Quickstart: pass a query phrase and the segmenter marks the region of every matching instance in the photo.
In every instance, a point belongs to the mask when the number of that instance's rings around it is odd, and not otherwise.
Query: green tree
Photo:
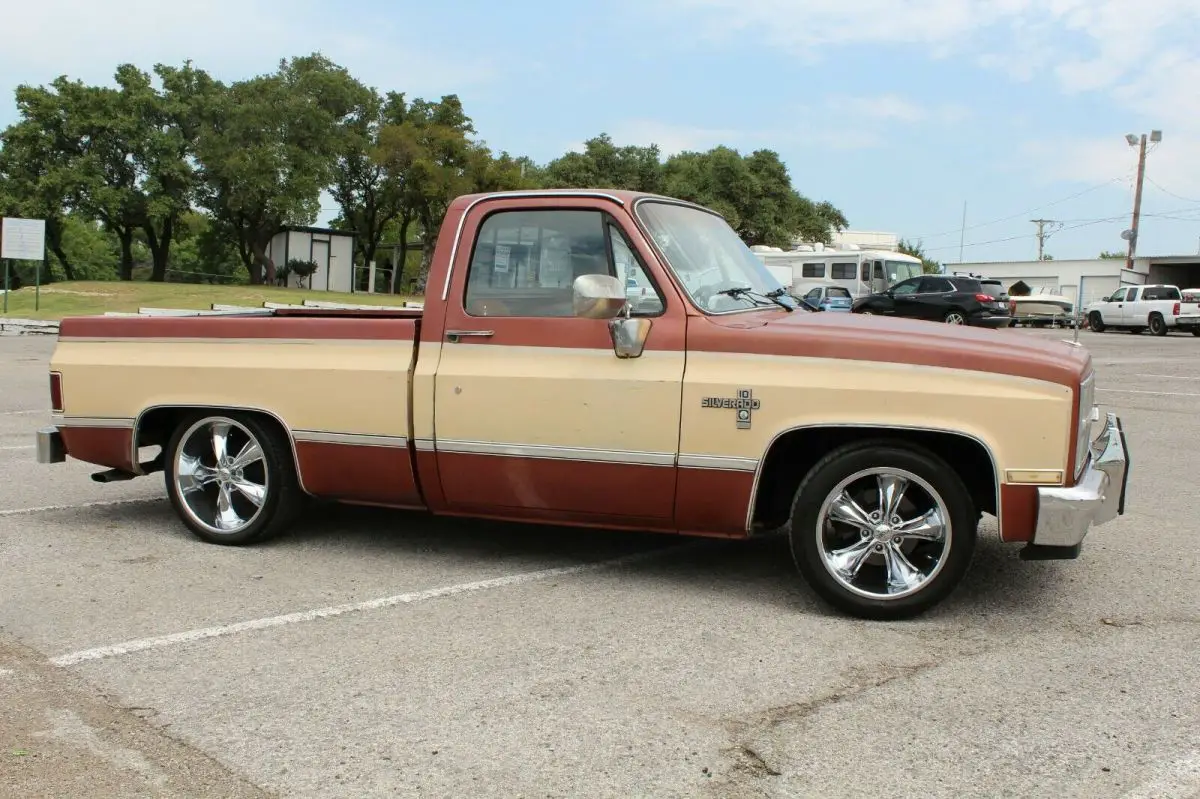
[[[1127,256],[1125,253],[1115,252],[1105,250],[1100,253],[1098,257],[1101,259],[1114,259],[1125,260]]]
[[[540,177],[542,185],[551,188],[604,188],[657,193],[663,191],[664,177],[660,148],[656,145],[618,147],[606,132],[586,141],[582,152],[569,152],[548,164]]]
[[[914,243],[901,238],[897,248],[899,252],[920,259],[922,263],[922,270],[924,274],[939,274],[943,272],[943,267],[941,263],[928,257],[923,250],[922,242],[918,241]]]
[[[200,197],[227,235],[234,236],[251,283],[274,283],[276,265],[266,250],[273,236],[289,223],[310,224],[317,218],[320,192],[334,183],[336,163],[346,136],[346,128],[366,103],[366,88],[341,67],[318,54],[282,61],[277,72],[234,83],[206,108],[196,147],[203,182]]]

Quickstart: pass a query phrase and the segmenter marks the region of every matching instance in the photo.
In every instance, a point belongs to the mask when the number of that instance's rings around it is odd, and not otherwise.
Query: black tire
[[[1190,331],[1193,336],[1195,336],[1200,337],[1200,329],[1194,329]]]
[[[1104,332],[1105,328],[1102,318],[1099,312],[1092,312],[1088,318],[1088,323],[1089,327],[1092,331],[1100,333]]]
[[[1156,336],[1166,336],[1168,331],[1164,319],[1160,314],[1156,312],[1151,314],[1148,319],[1150,332]]]
[[[956,308],[952,308],[943,316],[943,322],[950,324],[957,324],[965,326],[969,325],[967,314],[963,311]],[[956,319],[961,321],[952,321]]]
[[[180,420],[164,449],[164,479],[171,504],[182,522],[196,537],[209,543],[228,545],[244,545],[263,541],[284,531],[292,525],[303,507],[305,496],[299,484],[292,450],[282,431],[274,424],[251,414],[213,410],[188,414]],[[194,494],[189,492],[197,506],[184,497],[177,474],[181,454],[198,454],[207,475],[218,471],[211,445],[205,450],[203,439],[211,424],[229,424],[227,439],[233,451],[228,453],[231,458],[239,454],[246,442],[253,438],[262,456],[236,472],[242,485],[258,487],[261,475],[262,499],[256,510],[247,493],[229,488],[230,508],[235,514],[250,513],[245,524],[226,532],[215,528],[216,518],[210,525],[200,518],[210,500],[215,510],[220,487],[211,483]]]
[[[846,614],[873,620],[895,620],[919,615],[943,601],[961,581],[971,561],[976,543],[979,512],[970,494],[953,469],[940,458],[911,444],[877,439],[848,445],[833,451],[814,466],[799,485],[793,506],[789,537],[792,556],[798,571],[821,598]],[[867,469],[899,470],[926,482],[940,498],[949,522],[949,534],[942,533],[948,544],[948,551],[933,543],[917,541],[913,548],[904,553],[910,566],[913,557],[931,569],[925,580],[909,594],[895,598],[863,596],[836,579],[825,562],[825,541],[832,524],[817,525],[825,502],[843,481]],[[877,554],[882,543],[867,543],[868,531],[848,529],[850,548],[866,545],[871,551],[863,556],[859,574],[869,566],[872,570],[866,578],[884,578],[886,555]],[[918,483],[912,482],[903,500],[917,505],[903,513],[918,515],[929,495]],[[872,511],[866,504],[860,504],[860,510]],[[914,544],[911,539],[898,546]]]

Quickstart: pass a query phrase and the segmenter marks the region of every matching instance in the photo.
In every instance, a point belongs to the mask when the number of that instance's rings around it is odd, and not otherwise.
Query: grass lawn
[[[300,304],[306,299],[369,305],[398,305],[417,298],[394,295],[358,293],[353,294],[260,286],[226,286],[168,283],[109,281],[55,282],[41,287],[39,309],[35,311],[35,293],[32,285],[8,294],[7,318],[59,320],[66,316],[103,314],[108,311],[136,312],[139,307],[172,308],[206,310],[214,303],[234,305],[259,306],[265,301]],[[3,295],[0,295],[0,318],[5,318],[3,312]]]

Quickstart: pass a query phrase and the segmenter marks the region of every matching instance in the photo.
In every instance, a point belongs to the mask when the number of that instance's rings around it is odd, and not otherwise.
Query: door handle
[[[494,330],[447,330],[445,333],[446,339],[453,343],[458,341],[464,337],[481,337],[486,338],[494,335]]]

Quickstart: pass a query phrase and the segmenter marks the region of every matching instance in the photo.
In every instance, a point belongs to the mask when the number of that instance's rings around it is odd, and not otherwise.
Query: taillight
[[[981,293],[977,293],[975,297],[976,300],[982,303],[991,303],[996,302],[996,299],[990,295]]]
[[[64,409],[63,405],[61,381],[61,373],[52,371],[50,374],[50,390],[51,410],[55,413],[62,413]]]
[[[1173,315],[1178,316],[1180,312],[1181,307],[1180,302],[1175,302],[1173,308]]]

